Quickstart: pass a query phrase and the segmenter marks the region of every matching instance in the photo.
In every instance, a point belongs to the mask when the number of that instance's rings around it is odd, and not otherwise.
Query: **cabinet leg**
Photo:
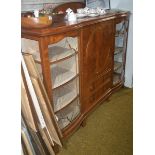
[[[83,120],[81,124],[82,127],[85,127],[86,125],[86,120]]]

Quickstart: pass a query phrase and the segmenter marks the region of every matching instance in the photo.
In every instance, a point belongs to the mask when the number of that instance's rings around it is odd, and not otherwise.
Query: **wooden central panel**
[[[112,57],[113,34],[113,22],[111,21],[107,21],[109,22],[105,22],[97,24],[83,28],[82,34],[83,46],[83,63],[84,67],[83,69],[87,82],[90,82],[95,78],[111,67]]]
[[[82,31],[81,35],[82,39],[82,47],[83,55],[82,53],[83,61],[83,71],[82,76],[84,87],[83,86],[82,96],[84,96],[84,100],[91,101],[89,100],[93,95],[97,96],[92,102],[92,103],[85,102],[83,107],[86,111],[87,109],[87,104],[89,104],[89,106],[94,103],[100,98],[110,89],[112,85],[111,80],[112,82],[112,69],[113,63],[112,65],[113,59],[113,55],[114,43],[113,45],[114,37],[113,38],[114,29],[113,20],[108,20],[110,21],[103,22],[96,24],[91,25],[83,28]],[[99,92],[104,92],[102,93],[97,93]],[[102,77],[106,77],[106,79],[104,78]],[[105,80],[110,79],[107,81]]]

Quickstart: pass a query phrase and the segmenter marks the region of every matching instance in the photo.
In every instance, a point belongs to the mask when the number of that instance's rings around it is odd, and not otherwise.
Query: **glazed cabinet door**
[[[81,36],[82,40],[82,63],[82,85],[83,83],[82,90],[82,96],[84,104],[83,107],[84,111],[86,111],[95,104],[111,89],[112,85],[112,73],[113,61],[114,41],[114,24],[113,20],[108,20],[110,21],[107,21],[91,25],[91,26],[84,27],[82,30]]]
[[[113,75],[113,86],[114,88],[118,86],[123,85],[124,81],[125,69],[126,53],[127,45],[128,32],[129,18],[128,16],[124,18],[117,18],[115,21],[115,41],[114,58]]]
[[[23,46],[22,50],[26,53],[28,51],[32,54],[41,79],[42,81],[46,81],[48,87],[45,86],[47,92],[52,92],[47,94],[51,97],[50,103],[53,109],[58,125],[64,136],[65,134],[80,115],[81,113],[80,106],[79,83],[80,85],[79,78],[80,73],[79,70],[79,35],[78,31],[72,31],[65,34],[59,34],[51,36],[48,38],[42,40],[45,42],[41,43],[33,40],[23,38]],[[41,46],[42,44],[42,48],[38,48]]]

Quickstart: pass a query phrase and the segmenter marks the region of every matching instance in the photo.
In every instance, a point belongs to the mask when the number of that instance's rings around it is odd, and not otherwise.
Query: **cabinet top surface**
[[[115,19],[121,17],[125,17],[129,15],[129,13],[128,11],[114,10],[109,10],[105,15],[94,17],[89,17],[81,18],[77,19],[77,21],[72,23],[67,21],[68,20],[64,19],[64,15],[61,15],[53,16],[53,23],[50,27],[46,28],[38,29],[29,29],[23,28],[21,29],[22,37],[25,37],[25,35],[36,36],[36,37],[47,36],[56,34],[63,33],[73,30],[77,30],[85,26],[97,23],[108,20]]]

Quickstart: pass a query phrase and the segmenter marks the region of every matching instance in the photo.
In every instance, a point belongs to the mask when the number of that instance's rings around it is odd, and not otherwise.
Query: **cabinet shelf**
[[[61,112],[56,113],[56,115],[58,119],[58,124],[61,130],[62,129],[63,129],[73,122],[75,119],[80,113],[80,109],[79,98],[78,98],[69,105],[65,108],[60,111]]]
[[[79,79],[78,77],[75,79],[63,86],[58,88],[59,89],[55,89],[53,92],[53,98],[54,110],[55,112],[61,109],[66,106],[76,98],[79,94]]]
[[[55,88],[67,82],[73,78],[76,74],[76,73],[61,67],[57,66],[55,67],[53,67],[52,72],[52,76],[53,88]]]
[[[59,46],[52,46],[54,47],[49,47],[49,53],[48,51],[49,55],[49,58],[50,64],[59,62],[71,57],[77,53],[78,52],[74,49],[70,48],[66,48]],[[36,57],[35,60],[37,63],[41,63],[41,61],[39,57]]]
[[[69,83],[78,77],[79,77],[79,74],[76,74],[75,76],[65,83],[63,83],[63,84],[58,86],[58,87],[52,89],[53,91],[60,88],[61,87]]]
[[[76,96],[76,97],[72,99],[69,103],[65,105],[60,109],[56,111],[55,110],[55,114],[60,112],[66,108],[76,100],[77,100],[78,97],[79,99],[79,95]]]
[[[114,71],[116,71],[122,67],[122,62],[116,62],[115,60],[114,65]]]
[[[62,61],[56,64],[53,64],[50,66],[51,70],[52,83],[52,87],[53,89],[58,87],[69,81],[78,74],[78,56],[76,55],[70,58],[65,61]]]
[[[116,55],[123,52],[123,47],[115,47],[115,51],[114,54]]]

